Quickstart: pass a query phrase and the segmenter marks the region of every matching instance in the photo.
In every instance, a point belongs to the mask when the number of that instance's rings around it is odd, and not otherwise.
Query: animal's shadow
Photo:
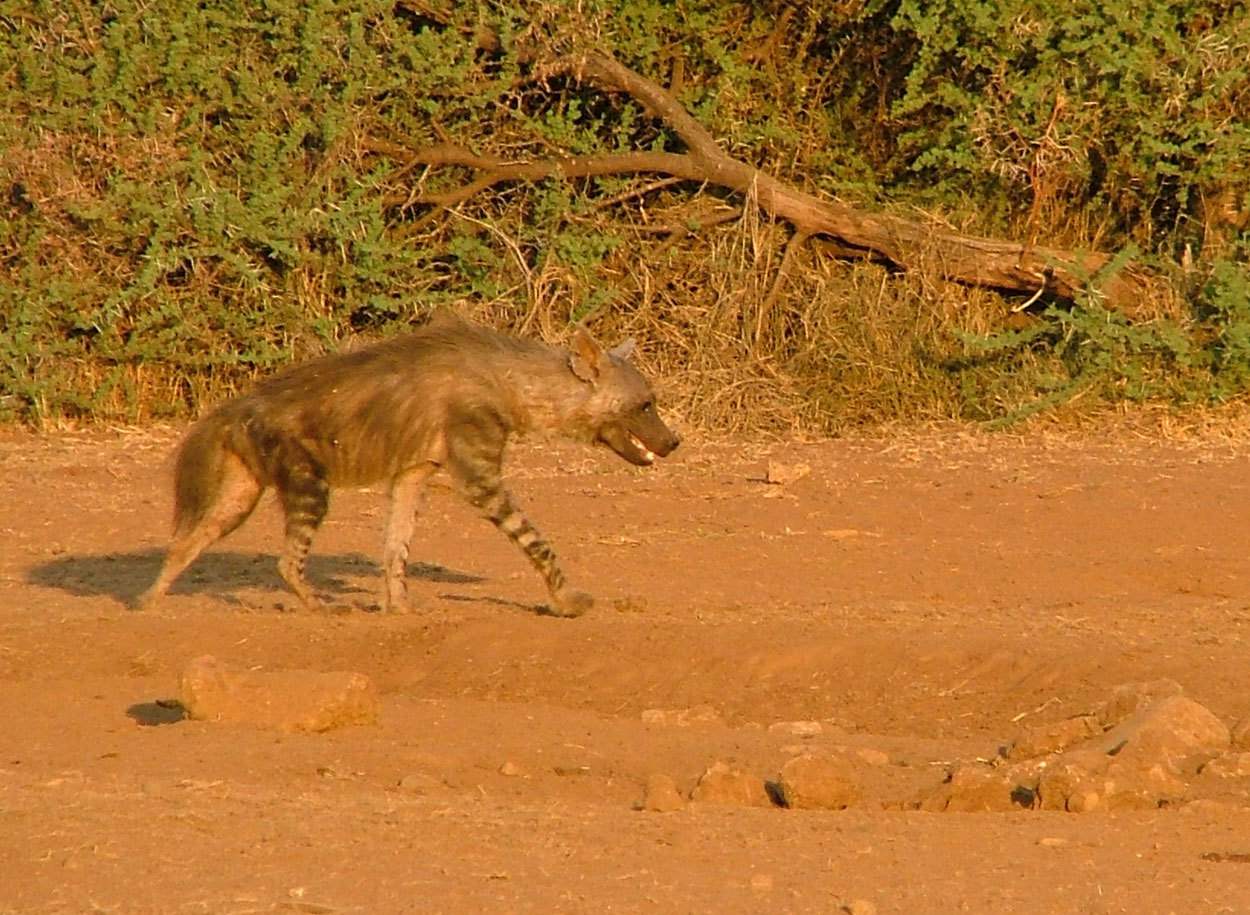
[[[164,550],[149,549],[94,555],[64,555],[35,566],[25,576],[29,583],[66,592],[75,596],[109,595],[126,604],[132,604],[154,580],[164,558]],[[216,551],[204,554],[175,581],[169,593],[177,595],[208,594],[227,602],[239,603],[235,591],[241,587],[260,587],[284,593],[289,591],[277,572],[276,557],[272,555],[229,551]],[[379,564],[358,553],[336,555],[309,555],[306,565],[307,578],[315,590],[341,596],[365,592],[373,589],[359,586],[352,579],[381,580]],[[426,563],[408,563],[407,573],[410,578],[453,584],[472,584],[486,581],[480,576]]]

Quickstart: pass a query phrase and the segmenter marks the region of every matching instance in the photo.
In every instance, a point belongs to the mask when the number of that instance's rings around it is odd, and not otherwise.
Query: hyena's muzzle
[[[606,423],[599,430],[599,440],[624,459],[637,466],[649,466],[658,457],[667,457],[681,442],[676,433],[663,422],[651,401],[645,403]]]

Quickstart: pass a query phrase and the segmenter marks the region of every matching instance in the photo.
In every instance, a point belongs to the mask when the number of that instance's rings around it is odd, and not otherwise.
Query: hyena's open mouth
[[[656,454],[649,448],[635,435],[630,433],[629,437],[631,445],[637,450],[639,458],[646,464],[652,464],[656,458]]]
[[[677,445],[678,439],[666,427],[667,438],[653,438],[647,434],[647,430],[640,430],[641,434],[630,430],[622,424],[605,427],[600,433],[599,441],[608,447],[621,458],[637,466],[651,466],[658,457],[667,456]]]

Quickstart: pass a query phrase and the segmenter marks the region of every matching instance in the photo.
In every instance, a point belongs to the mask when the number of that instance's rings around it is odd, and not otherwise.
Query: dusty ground
[[[1063,719],[1097,704],[1115,684],[1170,677],[1229,724],[1250,714],[1250,447],[1116,435],[1072,438],[939,434],[801,445],[687,444],[663,465],[643,472],[575,447],[530,447],[513,456],[515,491],[562,553],[571,578],[602,599],[590,616],[570,621],[539,615],[540,581],[501,536],[447,493],[433,497],[413,547],[411,614],[372,613],[382,501],[376,492],[338,493],[309,572],[340,605],[336,613],[293,612],[273,569],[279,517],[273,504],[183,576],[161,612],[135,613],[122,605],[153,577],[167,535],[170,432],[0,436],[0,912],[213,913],[557,912],[1202,913],[1250,911],[1250,780],[1195,780],[1184,803],[1151,811],[927,813],[906,809],[908,799],[940,781],[951,761],[990,758],[1025,725]],[[155,703],[174,696],[187,661],[208,652],[240,670],[359,670],[373,679],[382,695],[379,724],[308,735],[187,720]],[[840,813],[693,804],[669,814],[636,810],[649,775],[669,775],[684,792],[716,760],[769,779],[797,751],[834,745],[880,750],[890,761],[868,773],[863,802]],[[785,487],[762,482],[769,456],[812,472]],[[696,710],[713,719],[684,726],[642,720],[650,710]],[[821,721],[822,734],[803,740],[771,724]]]

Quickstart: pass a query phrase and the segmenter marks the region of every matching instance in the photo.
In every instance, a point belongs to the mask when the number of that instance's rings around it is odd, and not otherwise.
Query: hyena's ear
[[[584,382],[594,384],[598,379],[608,355],[584,328],[578,327],[574,334],[570,346],[569,366],[574,375]]]
[[[631,337],[611,349],[609,352],[611,356],[622,361],[626,361],[630,359],[635,351],[637,346],[635,339]]]

